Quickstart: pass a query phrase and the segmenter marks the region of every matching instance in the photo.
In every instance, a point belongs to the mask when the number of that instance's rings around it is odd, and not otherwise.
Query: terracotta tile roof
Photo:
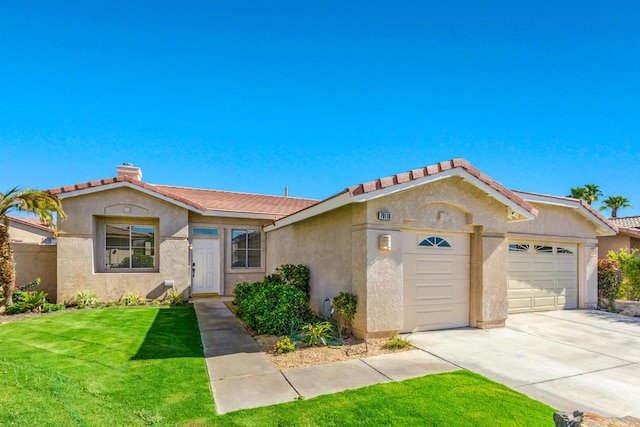
[[[14,222],[30,226],[45,231],[52,232],[53,228],[41,222],[39,218],[18,217],[8,215],[9,219]]]
[[[119,176],[114,178],[110,178],[47,190],[54,195],[61,195],[78,191],[112,184],[125,182],[145,189],[187,205],[201,211],[221,211],[272,215],[278,218],[291,214],[317,203],[318,200],[279,196],[274,196],[201,189],[160,185],[146,183],[127,176]]]
[[[615,224],[620,227],[627,228],[640,228],[640,216],[631,216],[629,217],[623,217],[609,218],[609,221]]]
[[[523,199],[474,167],[467,161],[461,158],[457,158],[428,166],[403,173],[352,186],[343,191],[349,193],[352,197],[379,190],[441,173],[452,169],[459,168],[464,170],[487,185],[495,190],[500,194],[531,213],[537,216],[537,211],[532,204]]]
[[[288,215],[315,204],[318,203],[318,200],[279,196],[261,195],[257,194],[221,191],[159,185],[155,187],[175,197],[190,201],[200,206],[205,210],[262,213],[280,216],[284,216]]]
[[[635,228],[618,227],[619,231],[619,235],[620,234],[631,236],[636,238],[640,238],[640,229],[636,228]]]

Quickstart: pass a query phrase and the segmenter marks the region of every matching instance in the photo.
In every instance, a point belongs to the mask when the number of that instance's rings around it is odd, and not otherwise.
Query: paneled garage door
[[[577,245],[568,243],[566,244],[510,241],[509,248],[509,276],[508,285],[509,313],[576,308],[578,304],[577,277]]]
[[[470,252],[470,237],[465,234],[435,234],[427,232],[415,232],[403,231],[403,238],[403,332],[409,332],[469,326]]]

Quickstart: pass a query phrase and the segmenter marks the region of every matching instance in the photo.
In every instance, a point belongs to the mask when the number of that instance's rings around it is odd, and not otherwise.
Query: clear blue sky
[[[636,1],[580,2],[372,1],[254,1],[30,1],[3,2],[0,6],[0,190],[18,186],[43,189],[114,176],[116,163],[130,162],[142,168],[145,182],[281,195],[287,185],[292,196],[324,198],[355,184],[460,156],[509,188],[565,196],[571,187],[595,182],[607,194],[629,197],[635,208],[622,210],[619,216],[640,214],[639,167],[640,129],[640,4]]]

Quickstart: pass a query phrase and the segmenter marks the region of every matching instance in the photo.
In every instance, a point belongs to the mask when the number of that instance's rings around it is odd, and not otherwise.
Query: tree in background
[[[13,253],[9,243],[9,213],[13,211],[20,211],[34,213],[40,218],[41,222],[53,228],[54,235],[58,232],[54,221],[56,217],[61,218],[65,216],[59,199],[53,195],[43,191],[26,189],[22,191],[16,187],[5,193],[0,193],[0,285],[4,299],[4,306],[7,307],[13,303],[13,291],[16,277]]]
[[[603,205],[599,208],[600,212],[606,209],[611,209],[611,217],[616,218],[618,209],[625,208],[631,208],[632,206],[629,199],[622,196],[609,196],[608,198],[602,201]]]
[[[571,193],[566,197],[570,197],[583,200],[590,204],[599,200],[599,197],[604,196],[604,193],[600,190],[598,185],[594,184],[586,184],[582,187],[571,188]]]

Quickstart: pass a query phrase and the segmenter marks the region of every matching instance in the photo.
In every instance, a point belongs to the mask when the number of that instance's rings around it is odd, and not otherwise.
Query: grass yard
[[[424,377],[396,383],[391,383],[263,408],[241,411],[218,417],[212,400],[194,311],[191,306],[93,309],[66,312],[0,325],[0,425],[103,426],[165,425],[170,426],[277,426],[410,425],[553,426],[553,409],[478,375],[465,371]]]

